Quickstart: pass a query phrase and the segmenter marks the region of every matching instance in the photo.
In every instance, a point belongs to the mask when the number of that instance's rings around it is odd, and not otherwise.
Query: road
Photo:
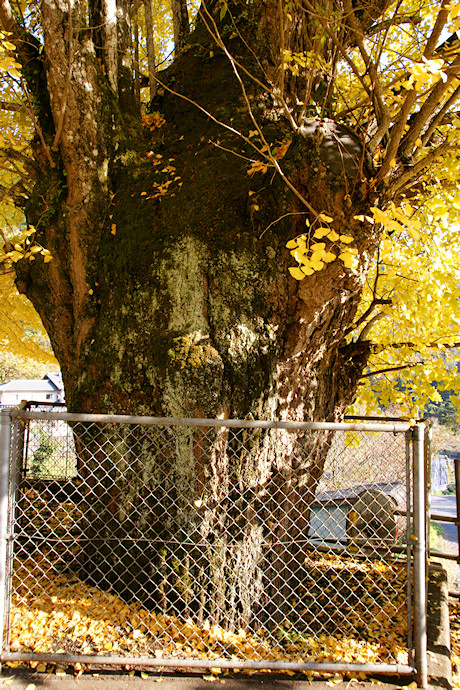
[[[431,495],[431,514],[446,516],[456,518],[456,498],[454,495],[450,496],[445,496]]]
[[[458,554],[458,530],[456,525],[450,522],[448,523],[437,521],[443,531],[442,543],[436,543],[436,550],[446,553]],[[456,517],[456,496],[437,496],[431,495],[431,515],[444,516],[454,518]],[[449,576],[450,585],[454,587],[460,587],[460,567],[453,562],[443,561],[443,565],[447,568]]]

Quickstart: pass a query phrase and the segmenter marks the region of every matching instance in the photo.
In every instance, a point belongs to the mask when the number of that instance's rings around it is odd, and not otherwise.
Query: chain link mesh
[[[18,420],[15,479],[11,491],[11,601],[8,644],[11,651],[55,652],[157,657],[167,659],[215,659],[407,663],[410,650],[410,556],[408,462],[404,433],[281,429],[218,427],[76,422],[59,419]],[[290,452],[304,453],[297,461]]]

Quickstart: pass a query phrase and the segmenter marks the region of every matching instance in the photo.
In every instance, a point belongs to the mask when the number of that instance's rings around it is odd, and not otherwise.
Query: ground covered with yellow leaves
[[[207,620],[200,622],[147,610],[140,602],[125,602],[113,593],[102,591],[70,574],[58,573],[44,556],[15,562],[13,578],[10,645],[12,651],[113,655],[130,657],[153,656],[157,658],[180,659],[188,658],[212,660],[216,658],[308,662],[388,662],[407,663],[405,589],[404,585],[405,571],[402,565],[369,562],[317,555],[310,563],[308,589],[314,594],[316,585],[326,576],[330,587],[335,587],[334,592],[322,593],[327,599],[319,602],[329,621],[317,617],[317,633],[312,633],[312,626],[301,628],[297,617],[295,626],[287,619],[271,627],[261,627],[255,630],[227,630]],[[344,585],[345,575],[357,584],[369,583],[367,598],[358,590],[355,594],[362,599],[360,606],[352,603],[340,613],[349,625],[337,624],[333,617],[344,605],[341,598],[338,605],[332,603]],[[294,612],[299,610],[311,615],[313,609],[300,599],[292,602]],[[390,613],[382,613],[382,600],[386,600]]]

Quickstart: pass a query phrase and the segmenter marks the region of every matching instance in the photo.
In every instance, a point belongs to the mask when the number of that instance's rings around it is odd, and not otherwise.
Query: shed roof
[[[403,504],[405,497],[405,490],[403,482],[397,481],[389,482],[380,482],[358,485],[348,488],[320,492],[316,495],[312,507],[316,504],[339,503],[349,501],[353,501],[359,497],[359,495],[366,491],[381,492],[386,494],[394,499],[398,505]]]

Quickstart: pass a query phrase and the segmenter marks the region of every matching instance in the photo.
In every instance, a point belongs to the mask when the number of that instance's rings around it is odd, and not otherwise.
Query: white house
[[[13,380],[0,385],[0,406],[14,406],[18,404],[22,401],[31,401],[48,403],[57,402],[64,402],[64,391],[61,374],[49,372],[40,380]]]

